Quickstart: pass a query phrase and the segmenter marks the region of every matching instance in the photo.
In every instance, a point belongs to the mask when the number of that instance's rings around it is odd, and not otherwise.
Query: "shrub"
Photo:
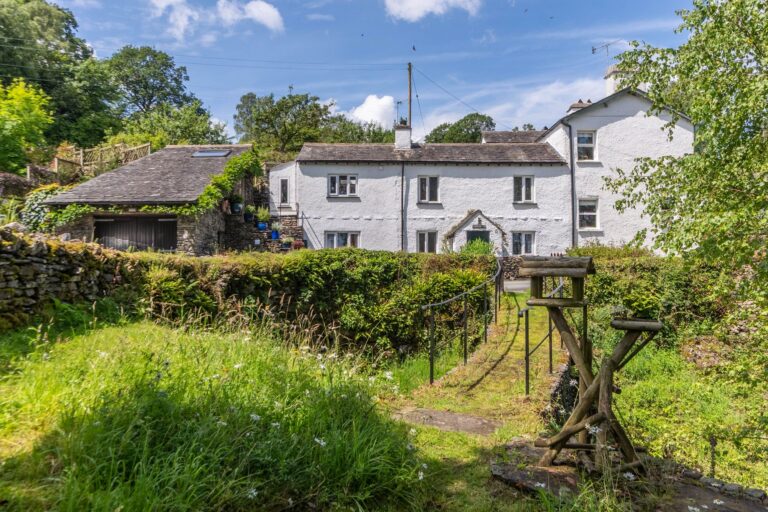
[[[460,252],[461,254],[470,255],[493,255],[494,251],[494,245],[481,239],[474,239],[461,247]]]

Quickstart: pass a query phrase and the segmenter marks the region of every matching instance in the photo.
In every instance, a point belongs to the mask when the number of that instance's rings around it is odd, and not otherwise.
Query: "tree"
[[[342,115],[334,115],[327,118],[322,125],[319,141],[330,143],[394,143],[394,131],[391,129],[387,129],[374,122],[363,123],[352,120]]]
[[[132,145],[136,145],[150,142],[152,149],[156,150],[170,144],[229,144],[225,124],[212,122],[210,111],[203,108],[200,102],[196,100],[190,104],[177,108],[164,104],[147,113],[137,113],[126,121],[121,132],[109,137],[108,142],[112,144],[121,142]]]
[[[176,66],[173,57],[164,52],[147,46],[137,47],[129,45],[122,48],[108,60],[110,71],[122,95],[122,105],[128,113],[146,113],[162,104],[174,107],[182,107],[194,101],[194,96],[187,92],[185,82],[189,80],[186,67]]]
[[[11,85],[6,87],[0,84],[0,171],[20,171],[29,160],[29,152],[35,148],[45,145],[44,131],[52,121],[48,108],[49,99],[38,87],[27,85],[22,79],[17,79]]]
[[[480,143],[482,139],[482,132],[495,130],[495,121],[489,116],[477,113],[472,113],[462,118],[454,123],[444,123],[438,126],[428,134],[425,140],[429,143]]]
[[[330,105],[320,103],[319,98],[308,94],[294,94],[291,89],[289,94],[276,100],[273,94],[259,97],[252,92],[242,96],[236,108],[235,121],[235,128],[242,142],[254,142],[266,148],[284,154],[297,152],[305,142],[316,141],[320,139],[322,127],[330,115]]]
[[[645,83],[653,106],[651,113],[663,112],[666,106],[680,104],[679,98],[685,98],[687,113],[696,129],[696,151],[684,156],[640,160],[634,169],[618,171],[618,177],[608,180],[608,188],[623,195],[616,205],[620,211],[630,207],[642,207],[652,223],[656,246],[666,251],[701,259],[732,271],[750,265],[763,286],[768,273],[766,250],[768,243],[768,92],[768,13],[763,0],[695,0],[693,10],[679,12],[683,20],[680,30],[690,32],[686,42],[677,48],[658,48],[635,42],[632,49],[622,55],[619,66],[626,74],[623,86],[637,87]],[[667,125],[669,133],[681,114],[666,111],[672,117]]]
[[[106,130],[114,126],[119,120],[113,104],[116,98],[116,91],[110,81],[102,74],[85,41],[76,36],[77,23],[71,12],[42,0],[0,0],[0,31],[5,39],[0,49],[0,83],[9,84],[16,78],[23,78],[28,83],[36,83],[50,98],[50,105],[54,114],[54,122],[49,125],[46,135],[50,143],[57,144],[64,139],[83,145],[89,145],[102,139]]]

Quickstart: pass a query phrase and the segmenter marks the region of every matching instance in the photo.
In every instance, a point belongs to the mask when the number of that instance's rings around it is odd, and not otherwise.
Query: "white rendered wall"
[[[296,162],[288,162],[276,166],[270,169],[268,174],[269,190],[269,207],[271,215],[275,216],[288,215],[296,215],[297,211],[297,181],[296,177],[297,171],[297,166]],[[288,179],[288,204],[280,204],[280,183],[281,179]]]
[[[631,170],[635,165],[635,159],[641,157],[680,156],[693,151],[693,127],[687,120],[680,120],[675,128],[673,140],[668,140],[667,131],[661,128],[670,120],[668,115],[647,117],[648,101],[629,94],[622,94],[608,103],[601,103],[571,118],[574,157],[577,155],[576,140],[578,130],[596,130],[596,160],[591,162],[576,161],[575,185],[577,198],[598,198],[598,229],[578,229],[578,244],[598,243],[609,245],[619,245],[631,241],[639,231],[651,227],[648,218],[643,216],[641,209],[635,209],[619,214],[613,205],[620,196],[605,189],[604,180],[605,176],[616,176],[616,169]],[[546,139],[567,161],[570,157],[567,128],[560,124]],[[652,241],[649,235],[645,241],[647,246]]]

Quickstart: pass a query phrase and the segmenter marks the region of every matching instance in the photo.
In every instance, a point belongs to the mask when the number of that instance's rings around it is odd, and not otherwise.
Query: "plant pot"
[[[244,213],[244,221],[248,223],[252,222],[254,219],[254,214],[245,212],[247,213]]]
[[[274,240],[278,240],[280,236],[279,233],[279,231],[273,230],[271,233],[271,239]]]
[[[240,203],[233,203],[231,206],[231,210],[233,214],[238,214],[242,213],[244,204]]]
[[[305,248],[305,244],[303,240],[297,240],[293,242],[292,247],[295,250],[297,250]]]
[[[281,246],[284,249],[291,249],[292,243],[293,242],[283,242]]]
[[[266,222],[261,222],[261,221],[257,223],[257,228],[261,231],[267,231],[268,229],[268,223]]]

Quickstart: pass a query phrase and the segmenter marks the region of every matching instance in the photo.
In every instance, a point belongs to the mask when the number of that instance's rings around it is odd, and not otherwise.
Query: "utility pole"
[[[408,64],[408,125],[412,127],[412,71],[413,67],[411,61]]]

